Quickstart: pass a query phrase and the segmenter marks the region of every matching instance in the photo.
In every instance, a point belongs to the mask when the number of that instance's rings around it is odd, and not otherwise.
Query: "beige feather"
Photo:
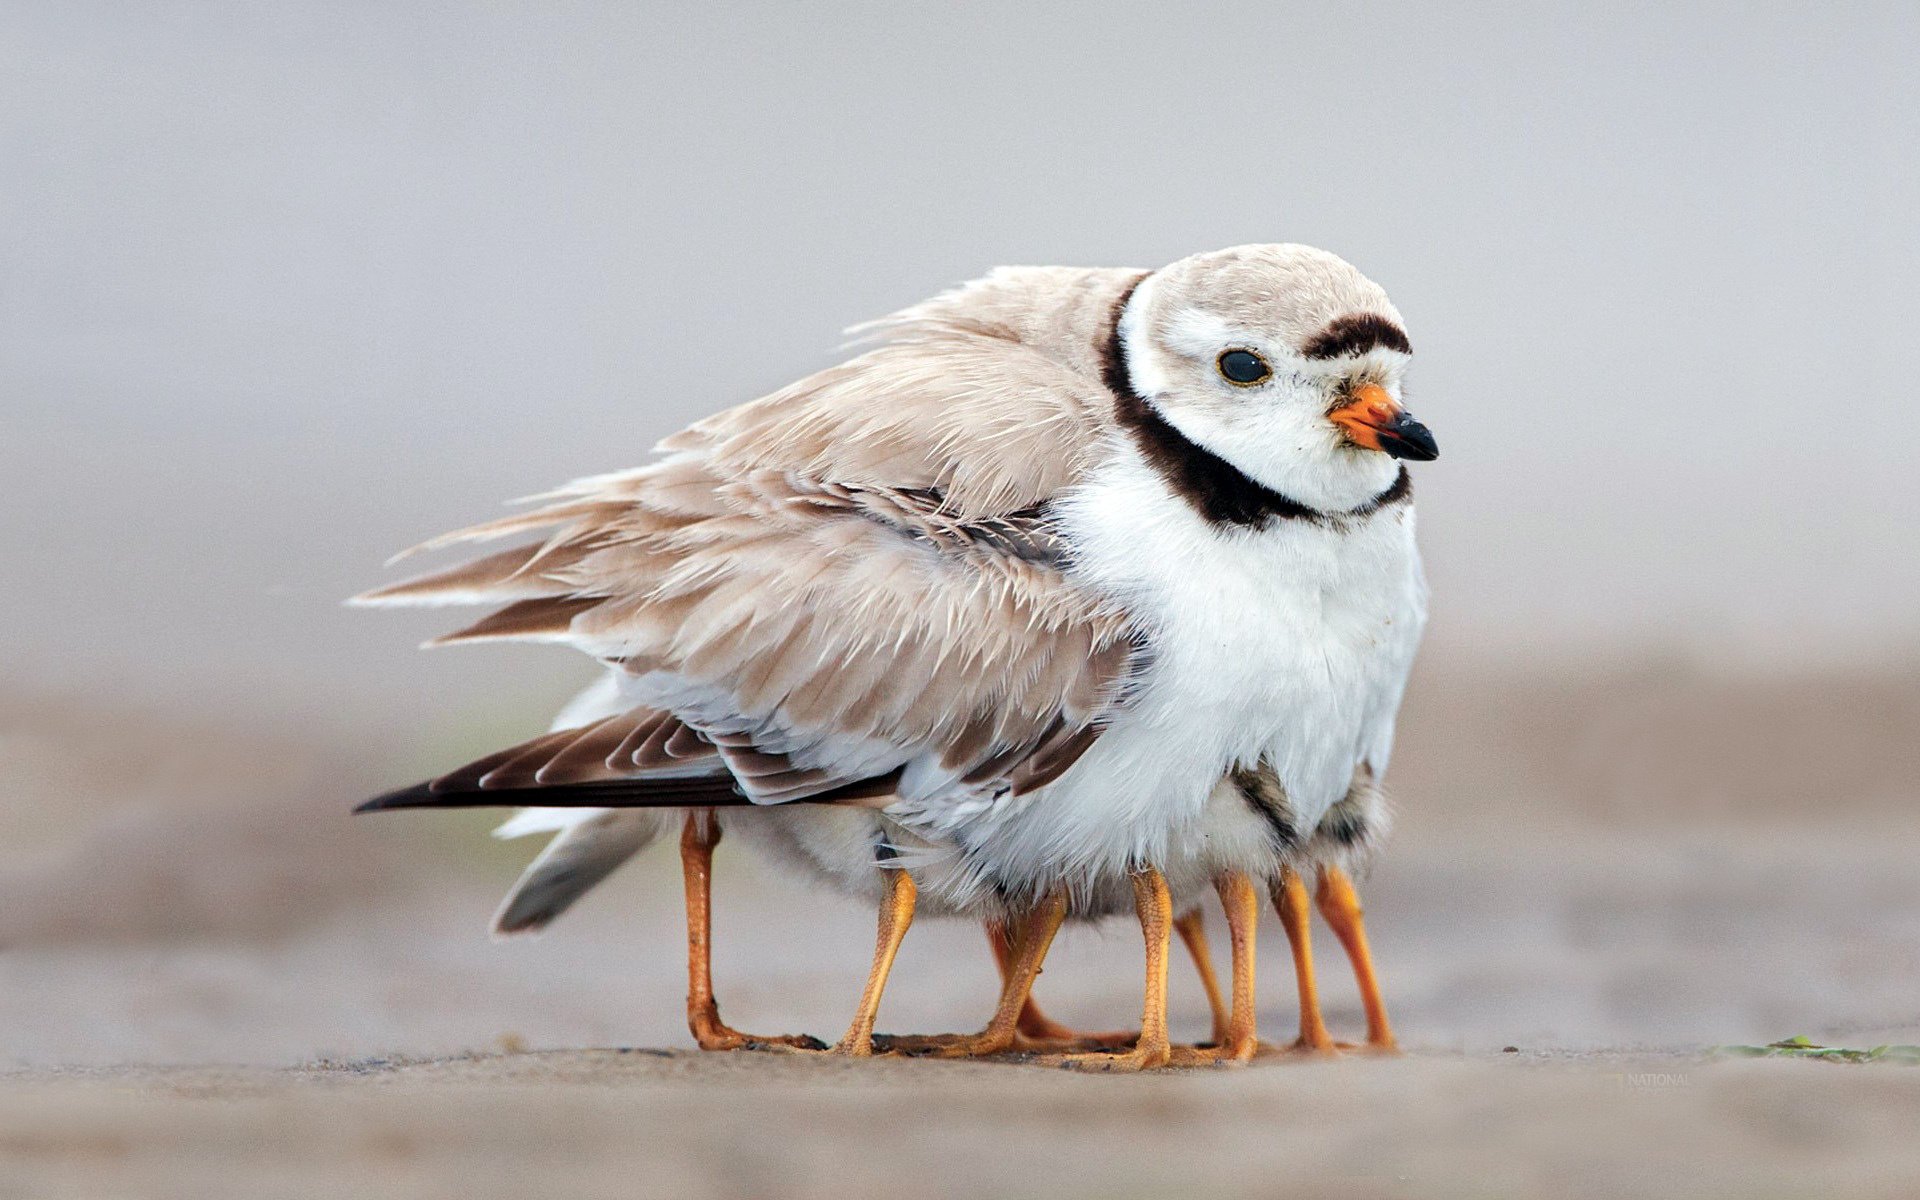
[[[1125,618],[1070,583],[1044,507],[1080,478],[1101,446],[1113,402],[1101,379],[1097,344],[1134,272],[1028,268],[1002,271],[870,327],[884,344],[762,399],[707,419],[661,443],[665,458],[645,467],[576,482],[540,498],[541,507],[431,540],[423,550],[535,532],[546,540],[367,594],[368,603],[495,601],[506,607],[433,644],[505,639],[563,641],[638,673],[650,671],[732,697],[739,728],[773,720],[789,745],[848,736],[934,751],[954,769],[984,780],[1015,771],[1024,787],[1057,775],[1097,734],[1097,718],[1125,675],[1131,643]],[[715,751],[686,725],[667,730],[630,714],[619,725],[491,767],[501,777],[581,780]],[[783,796],[836,783],[750,745],[721,748],[731,766]]]

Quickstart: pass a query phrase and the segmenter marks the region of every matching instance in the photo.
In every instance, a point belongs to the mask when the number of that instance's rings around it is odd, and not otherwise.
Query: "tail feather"
[[[675,821],[675,814],[656,810],[623,809],[596,814],[564,826],[520,876],[494,916],[491,930],[498,937],[537,933],[619,867],[651,843]],[[542,821],[527,821],[526,833],[554,827],[557,814]]]

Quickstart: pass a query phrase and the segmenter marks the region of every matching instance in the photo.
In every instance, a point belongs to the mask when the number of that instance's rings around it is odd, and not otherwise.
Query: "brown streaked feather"
[[[521,788],[536,786],[539,771],[581,737],[583,729],[568,729],[525,744],[521,752],[496,766],[479,779],[477,786],[482,790]],[[596,726],[587,726],[586,732],[593,730]]]
[[[1096,442],[1112,400],[1101,382],[1092,348],[1114,298],[1136,272],[1015,268],[916,307],[872,327],[892,337],[888,344],[757,401],[716,415],[661,443],[664,450],[699,453],[730,477],[758,469],[847,485],[938,489],[961,515],[1003,514],[1046,500],[1073,481]],[[950,317],[997,304],[1002,310],[986,323],[954,322]],[[1035,310],[1046,310],[1045,328],[1031,322]]]
[[[658,768],[677,761],[665,751],[667,743],[677,736],[685,726],[675,717],[661,723],[630,756],[632,765],[638,769]]]
[[[849,737],[932,753],[976,783],[1019,774],[1025,787],[1057,777],[1092,740],[1134,653],[1126,616],[1072,584],[1049,506],[1102,453],[1116,400],[1102,380],[1100,356],[1116,301],[1138,273],[1039,268],[1008,270],[892,317],[880,327],[886,344],[753,403],[716,415],[661,443],[668,457],[636,470],[580,481],[540,500],[547,506],[435,540],[434,545],[545,531],[537,550],[508,552],[470,570],[499,590],[537,577],[540,596],[499,591],[511,604],[439,643],[507,638],[563,641],[638,675],[728,698],[723,728],[765,727],[804,762]],[[717,753],[691,729],[673,722],[624,728],[600,764],[612,772]],[[839,784],[755,758],[740,746],[725,748],[768,794]],[[585,748],[564,760],[567,771],[592,771]]]
[[[1115,639],[1094,647],[1087,661],[1085,669],[1074,676],[1064,694],[1063,709],[1069,713],[1091,716],[1114,702],[1129,679],[1142,649],[1142,643],[1136,636]]]
[[[710,774],[688,776],[685,761],[667,760],[676,769],[670,777],[636,767],[611,768],[606,761],[631,735],[685,729],[671,714],[638,707],[583,726],[551,732],[488,755],[427,782],[376,798],[355,811],[440,806],[458,807],[526,804],[544,807],[592,805],[591,794],[621,806],[666,806],[744,803],[744,799],[709,744],[700,743],[714,760]]]
[[[498,602],[552,594],[553,586],[536,577],[519,582],[518,587],[509,586],[541,549],[538,544],[529,544],[484,556],[450,568],[417,576],[401,582],[365,592],[352,598],[351,603],[365,605],[453,603],[475,602],[483,597],[486,602]]]
[[[621,539],[608,531],[572,529],[546,541],[525,544],[353,597],[351,603],[370,606],[438,605],[470,603],[498,603],[565,595],[576,590],[568,570],[596,551]]]
[[[531,747],[544,746],[549,753],[556,752],[574,736],[575,731],[568,730],[549,733],[522,743],[489,754],[433,779],[426,786],[436,791],[463,791],[480,787],[482,779],[491,772],[526,753]]]
[[[1097,739],[1101,731],[1100,726],[1089,725],[1070,730],[1063,727],[1059,735],[1046,740],[1030,755],[1010,771],[1007,777],[1016,796],[1035,791],[1058,779],[1088,750]]]
[[[814,768],[803,769],[794,767],[782,756],[767,756],[779,763],[763,762],[756,772],[734,765],[745,752],[723,750],[722,755],[743,791],[759,803],[782,803],[809,798],[834,789],[841,782],[825,771]]]
[[[751,797],[761,802],[775,802],[808,795],[832,788],[841,782],[821,769],[796,767],[790,756],[757,749],[751,737],[743,733],[712,736],[728,769]]]
[[[937,488],[860,488],[848,490],[844,505],[941,551],[972,556],[987,564],[1006,559],[1046,564],[1057,569],[1065,564],[1065,543],[1047,516],[1046,505],[1037,504],[1002,515],[969,516],[952,509]]]
[[[417,555],[459,544],[489,541],[518,534],[532,532],[576,521],[591,524],[617,516],[622,505],[593,496],[512,515],[438,536],[404,550],[389,561],[395,562]]]
[[[789,756],[761,752],[752,749],[750,744],[746,747],[723,745],[719,748],[722,758],[736,778],[747,780],[771,778],[790,774],[795,770]]]
[[[987,754],[993,742],[999,719],[993,712],[978,714],[943,746],[939,761],[941,766],[951,771],[960,771],[964,768],[969,769]]]
[[[662,745],[662,752],[670,759],[689,759],[703,756],[714,751],[711,743],[697,731],[680,723]]]
[[[614,716],[583,728],[579,736],[535,771],[534,782],[541,785],[589,782],[625,776],[630,770],[610,768],[609,763],[616,750],[635,729],[644,727],[658,715],[651,710],[638,709]]]
[[[589,596],[547,596],[515,602],[458,631],[432,640],[429,645],[440,646],[487,640],[511,640],[558,639],[567,635],[575,617],[602,604],[602,598]]]
[[[642,765],[637,753],[655,736],[659,735],[663,739],[671,734],[670,727],[663,732],[663,727],[669,727],[678,723],[672,714],[662,711],[654,711],[636,722],[625,738],[610,753],[606,761],[609,768],[622,769]]]
[[[975,764],[961,776],[962,782],[975,785],[988,783],[1001,778],[1031,753],[1041,739],[1031,739],[1023,742],[1007,744],[997,752]]]
[[[837,728],[850,726],[849,712],[861,698],[879,687],[893,665],[894,657],[886,647],[868,641],[854,643],[846,648],[838,660],[824,659],[817,673],[788,692],[782,708],[790,719],[807,727]]]

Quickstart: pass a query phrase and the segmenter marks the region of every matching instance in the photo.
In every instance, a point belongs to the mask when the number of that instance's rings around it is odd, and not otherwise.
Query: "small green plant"
[[[1865,1049],[1821,1046],[1804,1036],[1796,1036],[1762,1046],[1746,1045],[1728,1045],[1713,1047],[1712,1054],[1729,1057],[1788,1057],[1852,1063],[1891,1062],[1920,1065],[1920,1045],[1883,1045]]]

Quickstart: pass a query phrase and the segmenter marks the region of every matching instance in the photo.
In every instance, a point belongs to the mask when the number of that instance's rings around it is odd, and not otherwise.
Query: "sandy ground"
[[[1908,675],[1751,680],[1648,667],[1559,682],[1428,669],[1412,699],[1395,782],[1403,813],[1395,843],[1366,888],[1370,924],[1408,1056],[1129,1079],[1083,1078],[1037,1067],[698,1055],[685,1050],[676,863],[658,846],[540,940],[494,944],[483,927],[500,890],[533,848],[489,843],[485,816],[345,820],[347,801],[473,747],[355,748],[19,698],[0,705],[0,1054],[0,1195],[796,1195],[1271,1194],[1293,1185],[1346,1194],[1910,1194],[1920,1182],[1920,1069],[1712,1058],[1708,1047],[1804,1034],[1827,1043],[1920,1042],[1920,810],[1912,803],[1920,693]],[[719,859],[717,973],[727,1015],[748,1029],[833,1035],[845,1022],[871,947],[870,915],[772,876],[730,844]],[[978,930],[930,921],[912,931],[881,1018],[887,1030],[968,1029],[984,1017],[994,985]],[[1137,1014],[1138,938],[1121,925],[1065,935],[1039,993],[1063,1019],[1108,1028]],[[1262,947],[1262,1028],[1282,1037],[1295,1017],[1283,944],[1270,929]],[[1321,968],[1335,1032],[1359,1030],[1352,988],[1324,937]],[[1175,972],[1175,1034],[1202,1034],[1206,1011],[1190,978]]]
[[[110,1072],[94,1078],[0,1084],[0,1152],[11,1166],[0,1196],[484,1196],[591,1195],[692,1198],[779,1195],[808,1197],[1281,1195],[1430,1196],[1545,1195],[1909,1196],[1920,1171],[1920,1072],[1759,1061],[1706,1064],[1690,1058],[1412,1055],[1398,1060],[1275,1065],[1151,1078],[1095,1078],[1017,1066],[821,1060],[651,1051],[572,1051],[273,1071],[190,1069]]]

